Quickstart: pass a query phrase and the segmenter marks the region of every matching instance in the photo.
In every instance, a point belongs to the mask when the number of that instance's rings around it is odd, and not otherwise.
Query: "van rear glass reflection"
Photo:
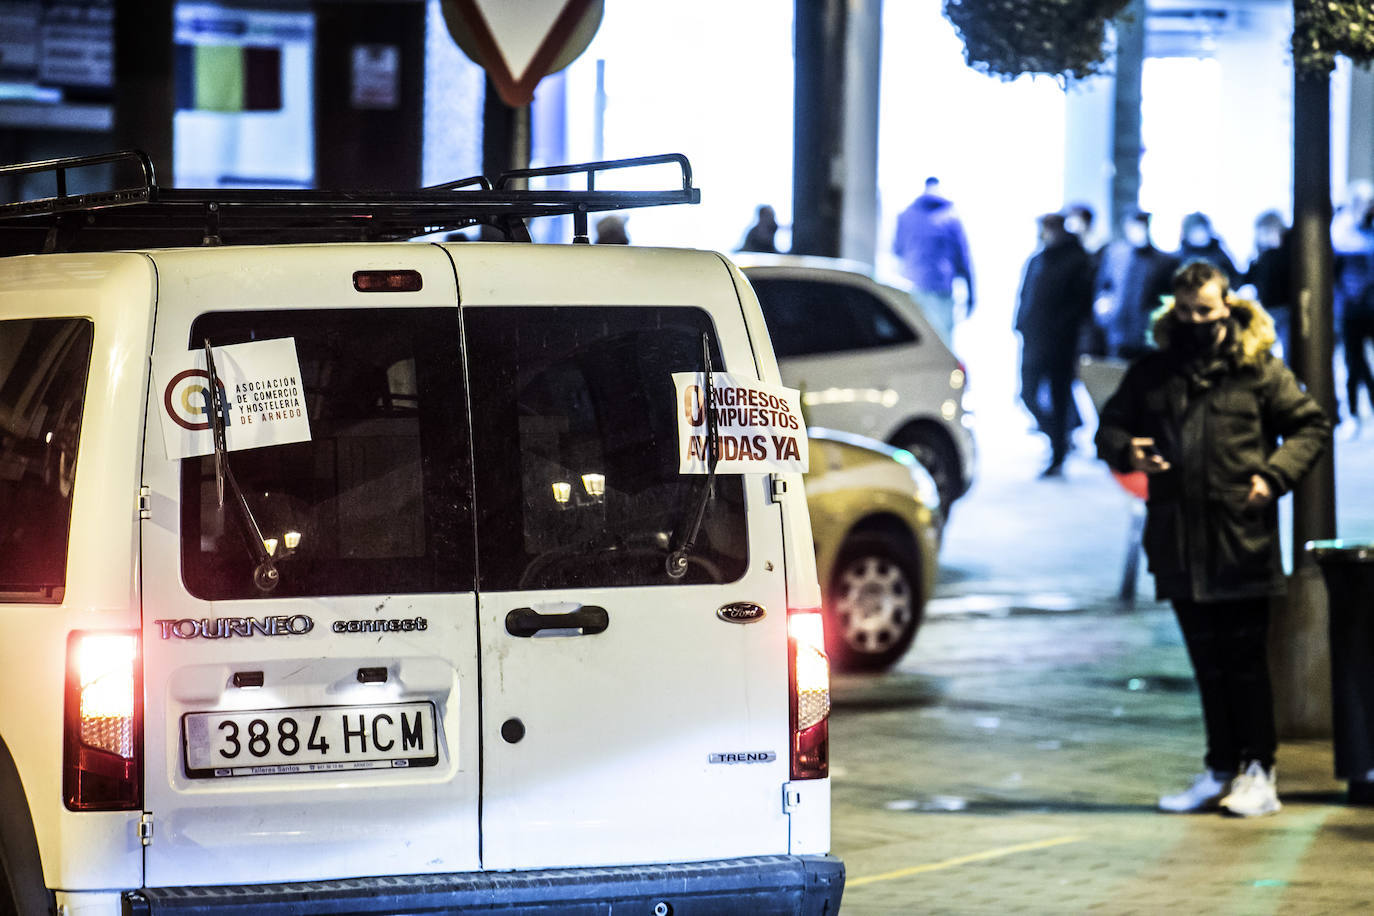
[[[487,590],[540,589],[732,582],[743,575],[747,562],[747,541],[741,476],[718,476],[712,485],[706,515],[684,578],[667,575],[666,558],[693,519],[706,478],[678,474],[676,392],[671,373],[702,370],[702,333],[713,339],[713,368],[725,371],[710,317],[700,309],[684,307],[506,307],[465,309],[476,468],[477,527],[480,533],[480,588]]]
[[[78,446],[93,337],[93,323],[83,318],[0,320],[0,601],[61,602],[65,588],[71,510],[75,484]]]
[[[273,539],[280,584],[266,593],[254,585],[255,560],[242,515],[229,502],[218,506],[214,456],[182,461],[182,570],[189,592],[204,599],[470,591],[474,583],[469,460],[457,309],[353,309],[210,313],[194,321],[189,347],[208,338],[216,346],[287,337],[295,340],[311,433],[310,441],[228,452],[228,459],[264,540]]]

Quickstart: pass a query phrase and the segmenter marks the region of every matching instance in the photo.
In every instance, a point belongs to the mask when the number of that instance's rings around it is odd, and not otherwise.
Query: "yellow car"
[[[911,646],[935,584],[943,519],[936,484],[912,454],[869,438],[812,426],[808,431],[810,443],[810,472],[804,477],[825,611],[827,651],[837,668],[876,671],[891,665]]]

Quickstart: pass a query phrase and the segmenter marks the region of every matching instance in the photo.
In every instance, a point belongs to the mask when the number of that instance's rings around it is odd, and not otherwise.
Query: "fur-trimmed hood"
[[[1271,351],[1277,339],[1274,321],[1267,311],[1257,302],[1229,295],[1227,301],[1231,314],[1229,319],[1237,333],[1235,342],[1228,345],[1227,349],[1236,354],[1238,364],[1257,365],[1264,355]],[[1168,350],[1172,330],[1181,323],[1174,313],[1174,300],[1171,295],[1161,298],[1162,304],[1151,316],[1152,339],[1160,350]]]

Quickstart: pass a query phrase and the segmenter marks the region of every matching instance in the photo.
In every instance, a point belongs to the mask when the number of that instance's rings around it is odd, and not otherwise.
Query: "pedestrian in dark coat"
[[[1231,297],[1224,270],[1204,261],[1182,267],[1174,278],[1175,301],[1155,319],[1153,331],[1158,350],[1135,361],[1103,409],[1096,440],[1099,456],[1117,471],[1144,470],[1149,480],[1144,544],[1158,597],[1173,603],[1198,681],[1207,736],[1206,770],[1188,790],[1159,799],[1166,811],[1194,811],[1218,806],[1245,817],[1279,810],[1274,780],[1275,733],[1266,646],[1270,599],[1284,589],[1276,500],[1306,475],[1330,441],[1331,421],[1271,350],[1275,340],[1273,322],[1259,305]]]
[[[1374,203],[1358,223],[1350,227],[1341,250],[1337,250],[1334,255],[1335,297],[1339,304],[1337,325],[1346,367],[1346,415],[1353,422],[1354,432],[1358,434],[1361,420],[1359,393],[1362,386],[1374,408],[1374,373],[1367,358],[1366,344],[1374,342]]]
[[[1275,321],[1277,339],[1288,362],[1292,363],[1291,338],[1290,265],[1292,257],[1291,231],[1278,211],[1270,210],[1259,215],[1255,224],[1257,254],[1242,278],[1243,282],[1252,285],[1260,303]]]
[[[1239,282],[1240,276],[1233,260],[1220,239],[1216,234],[1210,219],[1205,213],[1195,212],[1185,216],[1181,222],[1180,247],[1176,254],[1179,264],[1195,260],[1208,261],[1225,272],[1229,284],[1233,286]]]
[[[1050,438],[1051,460],[1042,476],[1059,476],[1070,448],[1070,410],[1080,331],[1091,314],[1094,276],[1092,261],[1077,236],[1067,231],[1062,214],[1046,214],[1040,218],[1041,249],[1029,259],[1024,272],[1015,326],[1022,339],[1021,397],[1040,428]],[[1042,399],[1042,389],[1047,389],[1048,399]]]
[[[1159,250],[1152,244],[1149,232],[1150,214],[1139,210],[1124,219],[1122,229],[1126,252],[1110,251],[1102,258],[1098,273],[1098,289],[1107,304],[1097,316],[1104,327],[1108,356],[1132,360],[1149,350],[1148,335],[1151,313],[1161,305],[1161,297],[1169,293],[1172,274],[1180,264],[1176,258]]]
[[[1088,255],[1094,278],[1096,278],[1108,249],[1106,245],[1096,246],[1092,238],[1092,228],[1095,218],[1094,212],[1090,206],[1084,203],[1074,203],[1065,208],[1064,212],[1066,229],[1079,239]],[[1087,321],[1080,330],[1079,353],[1094,356],[1107,356],[1107,347],[1105,333],[1097,321]],[[1070,424],[1075,426],[1081,425],[1081,421]]]
[[[755,222],[749,227],[738,251],[749,252],[777,253],[775,238],[778,228],[774,207],[768,205],[760,205],[757,209]]]

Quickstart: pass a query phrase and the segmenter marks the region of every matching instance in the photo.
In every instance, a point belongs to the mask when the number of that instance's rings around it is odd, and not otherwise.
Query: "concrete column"
[[[877,180],[882,13],[882,0],[852,0],[849,4],[846,45],[843,162],[844,163],[841,256],[871,265],[875,264],[879,216]]]
[[[1141,179],[1140,162],[1142,151],[1141,123],[1142,83],[1145,52],[1147,10],[1145,0],[1132,0],[1116,21],[1115,95],[1113,113],[1111,203],[1107,218],[1114,238],[1119,235],[1121,221],[1138,206]]]
[[[1065,93],[1064,204],[1085,203],[1093,209],[1095,220],[1092,235],[1093,242],[1117,232],[1112,213],[1115,95],[1115,82],[1111,76],[1099,76],[1069,84]]]
[[[1347,181],[1362,179],[1374,181],[1374,70],[1356,66],[1351,68]]]
[[[847,19],[847,0],[795,0],[794,156],[792,253],[835,257],[841,254],[841,228],[845,167],[842,154],[845,131],[845,67]]]
[[[494,81],[486,76],[482,126],[482,173],[495,180],[502,172],[528,168],[530,164],[531,146],[531,106],[511,107],[499,96]],[[493,226],[483,225],[478,229],[478,238],[485,240],[509,240],[503,231]],[[521,179],[512,186],[520,190],[527,186],[526,179]]]
[[[1332,207],[1330,192],[1330,80],[1326,75],[1294,77],[1294,236],[1293,265],[1295,316],[1295,368],[1310,393],[1334,419],[1336,408],[1332,367],[1333,260],[1330,230]],[[1302,547],[1309,540],[1335,537],[1334,463],[1331,449],[1295,490],[1293,513],[1294,572],[1290,580],[1287,606],[1272,617],[1270,657],[1280,738],[1329,737],[1332,731],[1327,593],[1319,570]]]

